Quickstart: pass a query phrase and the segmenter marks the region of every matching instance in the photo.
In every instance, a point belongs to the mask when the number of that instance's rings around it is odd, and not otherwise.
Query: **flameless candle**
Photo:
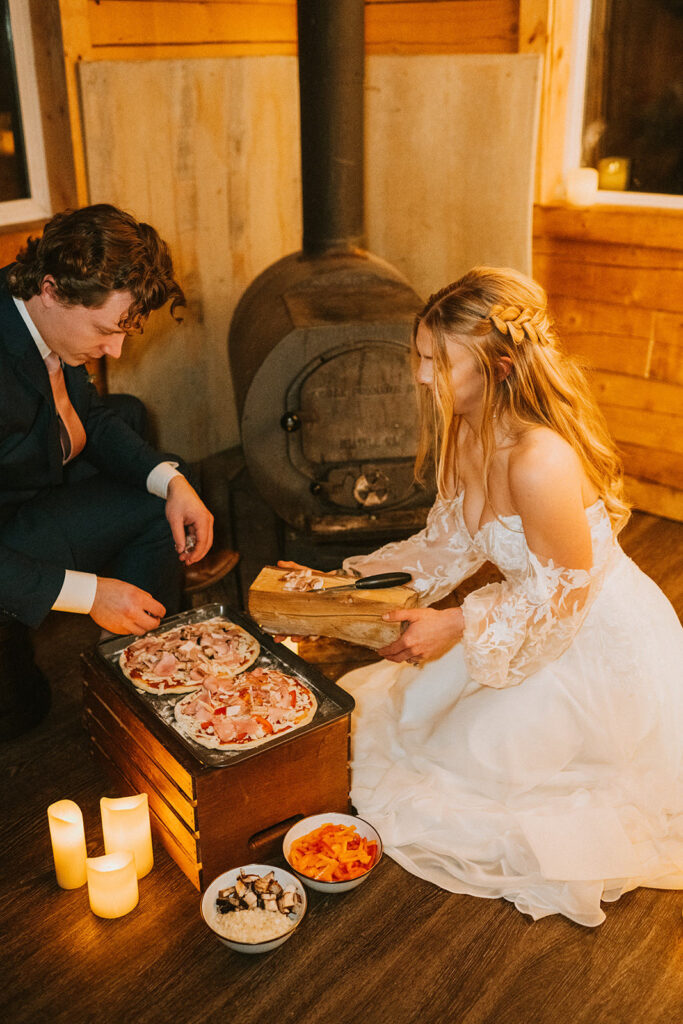
[[[153,854],[147,793],[133,796],[113,799],[102,797],[100,803],[105,850],[107,854],[123,851],[133,852],[138,880],[148,874],[153,865]]]
[[[582,167],[570,169],[567,173],[566,182],[566,198],[572,205],[585,206],[592,204],[597,197],[598,181],[598,172],[595,168]]]
[[[610,190],[618,190],[623,191],[627,189],[630,169],[630,159],[623,157],[610,157],[601,159],[598,163],[599,185],[599,189]]]
[[[89,903],[94,914],[104,918],[118,918],[130,912],[138,903],[139,895],[134,856],[130,851],[124,851],[93,858],[87,858],[86,863]]]
[[[82,812],[76,803],[70,800],[62,800],[49,805],[47,812],[56,876],[58,885],[65,889],[76,889],[86,882],[86,860],[87,856]]]

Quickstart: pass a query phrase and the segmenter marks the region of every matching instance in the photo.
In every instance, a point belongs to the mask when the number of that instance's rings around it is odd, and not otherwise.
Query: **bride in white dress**
[[[410,571],[422,606],[437,602],[488,560],[496,564],[505,579],[470,593],[460,608],[418,608],[390,613],[407,624],[399,640],[380,652],[386,660],[348,674],[339,681],[357,700],[353,717],[352,800],[359,813],[379,829],[387,853],[409,871],[453,892],[507,899],[535,919],[557,912],[590,927],[605,920],[601,904],[639,885],[683,889],[683,631],[665,594],[622,552],[615,537],[628,518],[616,452],[581,373],[558,348],[541,286],[513,271],[479,267],[432,297],[418,318],[413,338],[424,427],[418,464],[435,452],[439,496],[421,534],[344,563],[345,570],[364,575],[395,569]]]

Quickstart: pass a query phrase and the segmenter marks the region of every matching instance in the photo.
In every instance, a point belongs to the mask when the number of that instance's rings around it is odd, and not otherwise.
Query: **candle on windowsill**
[[[147,793],[121,798],[101,798],[100,802],[105,852],[110,854],[122,851],[129,851],[133,854],[138,880],[148,874],[153,865],[153,854]]]
[[[86,860],[87,856],[82,812],[76,803],[70,800],[61,800],[50,805],[47,810],[49,828],[56,875],[58,885],[64,889],[75,889],[86,883]]]
[[[613,190],[624,191],[628,189],[630,169],[630,159],[623,157],[609,157],[598,160],[599,189],[604,190]]]
[[[566,181],[566,198],[570,204],[578,206],[587,206],[593,204],[597,198],[598,180],[598,172],[595,168],[581,167],[571,169],[567,172]]]
[[[90,908],[95,915],[109,919],[121,917],[134,909],[138,905],[139,894],[134,855],[128,850],[93,858],[87,858],[86,867]]]

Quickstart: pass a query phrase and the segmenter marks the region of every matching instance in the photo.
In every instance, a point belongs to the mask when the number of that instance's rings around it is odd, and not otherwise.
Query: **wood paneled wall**
[[[296,0],[105,0],[59,0],[62,16],[64,52],[77,183],[80,203],[87,203],[87,178],[76,67],[80,61],[160,59],[254,55],[292,55],[296,53]],[[366,49],[367,53],[513,53],[518,50],[519,0],[366,0]]]
[[[534,236],[534,274],[549,292],[550,302],[567,348],[591,366],[590,377],[593,389],[624,459],[629,497],[637,507],[683,521],[683,239],[681,211],[651,211],[596,208],[581,210],[560,206],[536,209]]]

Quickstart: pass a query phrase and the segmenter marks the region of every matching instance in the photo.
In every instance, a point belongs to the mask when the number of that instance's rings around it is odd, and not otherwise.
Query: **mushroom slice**
[[[242,905],[240,899],[236,895],[232,895],[225,898],[218,897],[216,901],[216,909],[222,914],[241,909]]]
[[[274,873],[272,872],[262,877],[257,877],[253,883],[253,887],[254,891],[260,894],[264,894],[268,892],[272,881],[274,880]]]
[[[277,897],[277,905],[280,912],[285,914],[290,912],[296,906],[295,895],[296,895],[292,890],[287,890]]]

